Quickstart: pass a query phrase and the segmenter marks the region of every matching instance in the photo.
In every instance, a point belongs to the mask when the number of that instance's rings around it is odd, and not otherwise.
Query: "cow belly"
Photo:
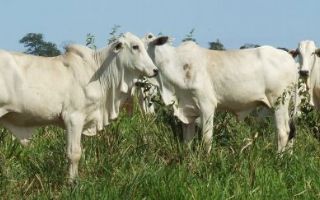
[[[17,125],[22,126],[37,125],[35,126],[41,125],[54,124],[61,121],[61,113],[65,104],[65,100],[69,96],[67,90],[65,88],[59,89],[48,88],[42,87],[35,87],[25,86],[15,92],[10,99],[10,101],[5,105],[1,107],[8,110],[8,114],[6,114],[3,118]],[[63,93],[62,89],[65,89]]]
[[[235,113],[252,110],[253,109],[257,107],[262,106],[270,107],[270,103],[269,103],[267,98],[265,97],[261,97],[263,98],[249,99],[234,99],[222,101],[217,107],[218,110],[227,110],[232,112]]]
[[[268,98],[266,93],[266,87],[265,89],[263,80],[257,80],[254,78],[249,76],[244,79],[241,78],[241,81],[235,81],[223,82],[223,84],[216,84],[221,86],[216,88],[215,92],[218,100],[218,109],[221,108],[221,109],[230,110],[234,112],[239,112],[251,109],[261,105],[265,105],[270,108],[272,103]]]
[[[51,113],[52,114],[46,114],[40,115],[37,113],[25,113],[9,112],[0,119],[0,123],[4,122],[5,123],[9,123],[15,126],[24,127],[40,126],[49,125],[57,125],[63,127],[63,122],[61,118],[58,114],[55,115]]]
[[[37,127],[31,126],[25,127],[27,126],[17,126],[8,121],[2,119],[1,121],[0,119],[0,124],[11,131],[13,135],[19,139],[22,144],[27,144],[29,139],[31,138],[34,131]]]
[[[62,120],[58,118],[47,117],[45,118],[44,116],[38,117],[31,116],[30,113],[20,113],[10,112],[2,116],[0,120],[0,124],[11,131],[13,135],[14,135],[19,139],[22,144],[26,143],[27,144],[29,139],[30,139],[36,128],[41,126],[48,125],[57,125],[63,128],[64,128]]]

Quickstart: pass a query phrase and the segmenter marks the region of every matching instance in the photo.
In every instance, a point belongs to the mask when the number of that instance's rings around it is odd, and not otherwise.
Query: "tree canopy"
[[[243,45],[239,48],[242,49],[255,48],[259,47],[261,46],[257,44],[247,43]]]
[[[191,30],[188,34],[187,33],[184,39],[182,39],[182,42],[191,41],[196,42],[196,38],[195,40],[194,35],[195,29],[194,28],[192,29]]]
[[[209,49],[214,50],[225,50],[225,48],[223,44],[221,43],[219,39],[218,39],[214,42],[209,42]]]
[[[56,56],[61,54],[60,50],[57,47],[57,45],[51,42],[48,42],[44,41],[43,34],[39,33],[27,33],[23,38],[19,40],[20,43],[24,45],[25,49],[26,48],[28,49],[24,52],[26,53],[35,55],[51,57],[52,56]]]

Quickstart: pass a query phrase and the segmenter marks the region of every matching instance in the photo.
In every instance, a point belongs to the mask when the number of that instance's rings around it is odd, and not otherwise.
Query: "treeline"
[[[27,33],[23,38],[19,40],[19,43],[23,44],[26,49],[24,52],[30,54],[42,56],[48,56],[48,57],[60,55],[62,53],[56,44],[52,42],[46,41],[44,35],[41,33]],[[122,34],[118,32],[120,27],[119,25],[115,25],[112,29],[108,36],[107,43],[109,44],[119,37]],[[224,45],[219,39],[216,40],[208,43],[209,47],[207,48],[214,50],[226,50]],[[95,37],[92,33],[87,33],[85,41],[85,45],[92,49],[96,49],[95,41]],[[188,41],[192,41],[197,42],[197,41],[194,35],[196,29],[192,29],[189,33],[188,32],[182,40],[182,42]],[[261,46],[258,44],[246,43],[238,48],[240,49],[255,48]],[[287,50],[288,49],[279,47],[281,49]],[[163,33],[159,33],[160,36]]]

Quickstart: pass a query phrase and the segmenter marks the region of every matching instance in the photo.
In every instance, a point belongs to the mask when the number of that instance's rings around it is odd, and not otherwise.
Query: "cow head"
[[[153,60],[154,60],[154,50],[156,46],[160,46],[165,44],[169,41],[169,37],[167,36],[156,36],[151,33],[147,33],[142,39],[143,42],[147,51]]]
[[[142,38],[142,42],[143,42],[146,48],[147,49],[150,42],[151,42],[158,36],[153,35],[155,34],[149,33],[147,34]]]
[[[159,69],[160,73],[155,79],[149,79],[153,85],[158,86],[160,91],[161,97],[165,105],[171,105],[175,102],[177,102],[175,93],[175,89],[173,85],[171,80],[177,78],[176,73],[172,73],[174,70],[171,69],[175,67],[172,57],[176,55],[172,53],[175,48],[170,45],[166,45],[170,42],[168,36],[156,36],[148,32],[142,39],[149,55]]]
[[[314,66],[316,61],[316,57],[320,57],[320,49],[317,49],[314,41],[306,40],[300,42],[297,49],[295,50],[291,50],[290,53],[294,58],[297,57],[300,65],[300,69],[299,72],[300,76],[304,78],[308,78]]]
[[[149,55],[155,64],[156,62],[157,64],[156,53],[156,47],[161,46],[165,44],[169,41],[169,37],[167,36],[156,36],[151,33],[147,33],[142,39],[142,43],[143,42],[146,49]],[[157,67],[161,70],[161,66],[158,65]]]
[[[146,48],[151,45],[156,46],[160,46],[167,43],[169,41],[169,37],[167,36],[155,36],[154,34],[150,33],[146,34],[142,39],[143,43],[145,44]]]
[[[113,43],[112,48],[113,52],[118,55],[117,56],[121,66],[123,66],[128,70],[126,73],[130,72],[129,73],[134,75],[152,77],[157,75],[158,74],[158,70],[157,68],[152,61],[147,52],[142,41],[136,36],[130,33],[125,33],[124,35],[120,37],[117,41]]]

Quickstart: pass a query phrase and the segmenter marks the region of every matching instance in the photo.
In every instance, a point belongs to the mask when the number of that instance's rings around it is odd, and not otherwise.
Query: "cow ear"
[[[315,54],[319,57],[320,57],[320,49],[319,48],[315,50]]]
[[[299,54],[297,49],[295,50],[290,50],[289,52],[292,56],[294,58]]]
[[[116,43],[115,43],[113,47],[113,51],[114,53],[118,53],[123,47],[123,43],[122,42],[118,42]]]
[[[168,36],[161,36],[157,38],[152,42],[155,46],[160,46],[168,42],[169,38]]]

